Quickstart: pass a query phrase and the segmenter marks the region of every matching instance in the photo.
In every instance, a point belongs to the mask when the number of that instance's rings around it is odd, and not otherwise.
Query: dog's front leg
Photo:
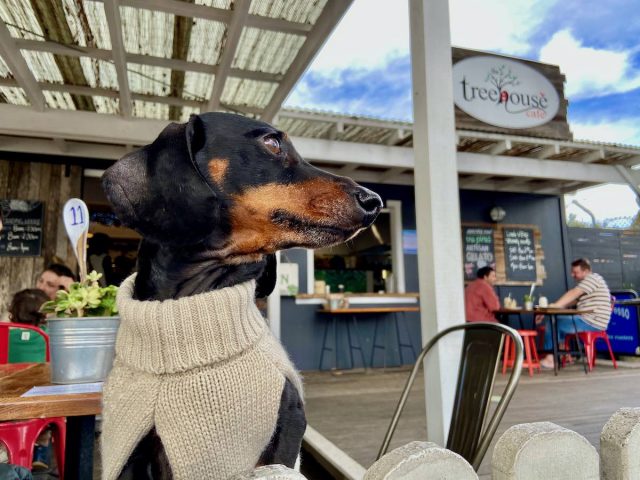
[[[268,446],[261,455],[258,465],[281,464],[294,469],[300,450],[303,436],[306,429],[306,419],[304,411],[303,403],[298,391],[290,380],[286,379],[281,398],[276,428]]]
[[[173,477],[170,464],[160,438],[153,428],[138,444],[126,464],[119,476],[117,480],[172,480]]]

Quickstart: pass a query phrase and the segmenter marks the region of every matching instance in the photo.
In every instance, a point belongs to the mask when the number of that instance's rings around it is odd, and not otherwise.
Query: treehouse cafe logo
[[[486,56],[475,56],[460,61],[453,66],[454,96],[455,104],[466,113],[481,121],[498,127],[518,129],[540,126],[554,119],[559,107],[559,97],[553,85],[543,76],[535,70],[518,62]]]

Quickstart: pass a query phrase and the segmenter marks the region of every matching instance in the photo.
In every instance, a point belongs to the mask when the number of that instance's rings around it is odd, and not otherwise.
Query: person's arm
[[[565,308],[574,305],[580,297],[586,293],[584,291],[576,287],[574,287],[566,292],[557,300],[550,305],[554,307]]]
[[[500,301],[497,295],[492,287],[487,283],[483,296],[483,301],[485,305],[489,311],[494,312],[500,309]]]

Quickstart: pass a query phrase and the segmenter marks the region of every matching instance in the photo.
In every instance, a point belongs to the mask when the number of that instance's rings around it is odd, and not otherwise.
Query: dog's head
[[[192,117],[187,124],[172,124],[166,127],[153,143],[127,155],[110,167],[103,176],[103,187],[120,220],[150,241],[179,247],[202,244],[214,254],[227,259],[240,261],[294,246],[317,248],[343,242],[373,222],[383,204],[378,195],[347,178],[333,175],[313,167],[298,155],[286,134],[265,123],[237,115],[220,113],[208,113]]]

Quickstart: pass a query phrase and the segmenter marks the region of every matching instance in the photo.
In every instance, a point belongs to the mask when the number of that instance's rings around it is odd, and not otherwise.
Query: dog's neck
[[[266,260],[251,263],[235,264],[225,263],[221,258],[212,258],[203,247],[194,246],[188,247],[167,247],[143,240],[138,253],[138,273],[135,284],[134,297],[139,300],[158,300],[175,299],[213,290],[232,286],[259,277],[265,268]]]

